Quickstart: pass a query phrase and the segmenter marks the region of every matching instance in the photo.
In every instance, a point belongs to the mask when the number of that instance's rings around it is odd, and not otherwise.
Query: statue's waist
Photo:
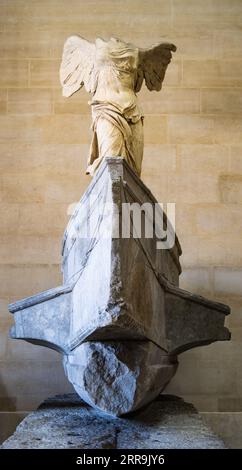
[[[128,121],[130,121],[134,123],[139,121],[143,117],[143,113],[136,103],[132,103],[130,106],[124,107],[121,106],[117,103],[103,101],[93,100],[89,103],[92,107],[92,114],[94,119],[101,116],[105,117],[105,114],[117,113]]]

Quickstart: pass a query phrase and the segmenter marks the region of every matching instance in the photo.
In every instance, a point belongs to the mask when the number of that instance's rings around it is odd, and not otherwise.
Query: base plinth
[[[48,399],[35,411],[29,414],[20,424],[13,435],[4,442],[0,448],[5,449],[59,449],[63,448],[76,449],[204,449],[225,448],[224,443],[209,429],[193,406],[185,402],[180,398],[168,395],[161,395],[153,402],[139,411],[133,413],[127,417],[118,418],[105,414],[94,409],[85,403],[75,394],[69,394]]]

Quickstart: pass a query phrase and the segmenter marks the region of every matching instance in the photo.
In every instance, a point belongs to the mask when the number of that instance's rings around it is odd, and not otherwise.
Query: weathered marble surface
[[[38,410],[27,416],[20,424],[13,435],[2,444],[1,449],[45,449],[49,448],[56,449],[65,448],[72,449],[212,449],[225,448],[224,444],[208,427],[203,421],[193,406],[174,396],[164,395],[160,396],[149,405],[125,418],[114,418],[98,411],[86,404],[75,394],[69,394],[52,398],[43,403]]]
[[[98,408],[111,414],[119,416],[139,408],[149,402],[159,394],[169,382],[175,373],[178,365],[176,356],[167,355],[167,353],[150,341],[104,341],[100,342],[84,342],[70,354],[64,357],[64,366],[69,380],[73,385],[81,398],[94,407]]]
[[[117,229],[122,219],[123,203],[150,203],[152,208],[157,201],[122,157],[110,157],[103,162],[77,207],[66,229],[62,248],[64,285],[10,305],[9,310],[14,313],[15,325],[11,330],[11,336],[55,349],[63,354],[66,374],[82,398],[96,407],[119,416],[136,409],[151,400],[161,392],[175,373],[178,354],[192,347],[204,345],[220,340],[230,340],[230,333],[224,326],[225,316],[231,311],[227,306],[184,291],[177,286],[181,270],[179,258],[181,250],[178,239],[174,234],[175,244],[171,249],[157,249],[158,236],[135,238],[132,233],[130,238],[117,237]],[[95,235],[88,236],[87,228],[93,223]],[[111,204],[112,209],[105,213],[103,204]],[[172,232],[171,224],[167,220],[167,231]],[[144,228],[144,219],[142,219],[142,231]]]
[[[156,245],[157,237],[137,239],[133,238],[115,238],[116,228],[112,212],[104,218],[101,205],[115,203],[121,217],[122,204],[127,201],[153,204],[157,202],[151,193],[126,163],[123,158],[108,158],[103,164],[80,201],[68,225],[64,235],[62,252],[63,258],[62,268],[64,280],[64,285],[10,305],[10,311],[15,314],[16,325],[12,330],[12,336],[45,341],[46,345],[68,353],[84,341],[91,340],[125,339],[150,340],[171,354],[175,351],[189,349],[191,343],[198,339],[203,342],[229,338],[228,330],[223,326],[225,315],[229,313],[229,307],[186,292],[177,288],[181,267],[179,261],[181,250],[177,237],[174,247],[168,250],[158,250]],[[99,228],[95,238],[88,238],[85,232],[91,219]]]

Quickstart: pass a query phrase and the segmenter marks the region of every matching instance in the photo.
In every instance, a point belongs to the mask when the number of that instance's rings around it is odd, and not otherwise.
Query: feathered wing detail
[[[77,35],[73,35],[67,39],[64,45],[62,60],[60,68],[60,81],[63,88],[63,96],[69,97],[84,85],[88,93],[94,93],[96,88],[97,79],[95,71],[95,54],[96,48],[95,44],[91,43]]]
[[[149,49],[139,49],[139,57],[137,73],[137,77],[135,85],[135,91],[138,92],[141,88],[144,79],[148,89],[152,91],[152,90],[161,91],[162,83],[164,79],[167,67],[171,60],[172,56],[172,51],[175,52],[177,47],[173,44],[167,43],[162,43]]]

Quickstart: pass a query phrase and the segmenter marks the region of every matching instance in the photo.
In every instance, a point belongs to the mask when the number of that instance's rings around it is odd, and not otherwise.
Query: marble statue
[[[176,52],[176,46],[169,43],[162,43],[149,49],[142,49],[118,39],[112,38],[108,41],[98,38],[95,43],[91,43],[77,35],[68,38],[64,46],[62,61],[60,69],[60,79],[63,89],[63,96],[68,97],[75,93],[84,85],[87,91],[93,95],[92,100],[88,103],[91,105],[93,122],[92,127],[93,135],[86,173],[93,175],[103,158],[115,155],[124,157],[134,171],[140,176],[143,154],[143,115],[137,101],[137,94],[140,90],[144,80],[148,89],[157,91],[161,89],[167,67],[172,57],[172,51]]]
[[[147,50],[142,50],[116,39],[105,41],[98,39],[94,45],[76,35],[66,41],[60,73],[64,96],[70,96],[84,85],[93,96],[91,102],[93,118],[93,137],[87,171],[94,176],[71,217],[65,232],[62,245],[62,264],[63,282],[60,286],[10,304],[9,309],[14,315],[15,322],[10,333],[12,338],[20,339],[56,350],[62,355],[65,373],[82,400],[97,409],[115,416],[120,416],[141,408],[156,398],[165,388],[177,371],[179,354],[192,348],[230,339],[230,331],[224,326],[225,318],[230,312],[230,307],[183,290],[179,286],[181,248],[173,227],[160,207],[167,231],[171,233],[175,244],[164,249],[157,249],[157,244],[162,238],[154,229],[153,219],[149,220],[153,231],[150,238],[145,236],[145,218],[140,215],[141,235],[133,232],[134,218],[131,212],[128,218],[129,236],[117,235],[117,227],[121,227],[126,207],[150,207],[153,214],[158,204],[155,198],[139,177],[141,170],[143,147],[143,117],[137,102],[136,94],[140,89],[144,80],[149,90],[160,90],[167,66],[171,59],[171,52],[177,50],[173,44],[162,44]],[[94,227],[90,235],[86,227]],[[105,207],[112,208],[106,214]]]

